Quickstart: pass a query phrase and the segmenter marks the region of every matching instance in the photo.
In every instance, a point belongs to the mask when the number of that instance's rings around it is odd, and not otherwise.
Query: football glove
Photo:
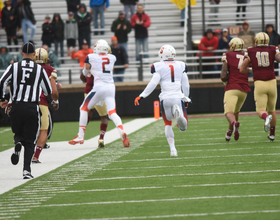
[[[54,109],[54,110],[58,110],[59,108],[59,101],[58,100],[54,101],[54,99],[51,103],[51,104]]]
[[[139,97],[139,96],[135,98],[134,103],[135,106],[138,106],[140,101],[143,97]]]
[[[9,115],[12,108],[12,102],[8,102],[8,103],[5,109],[5,113],[9,116],[11,115]]]

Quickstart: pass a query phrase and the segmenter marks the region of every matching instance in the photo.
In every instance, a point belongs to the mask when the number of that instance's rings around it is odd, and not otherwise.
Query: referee
[[[11,124],[12,130],[14,134],[14,141],[15,145],[14,152],[11,157],[12,164],[16,165],[19,160],[19,154],[23,145],[25,149],[24,154],[23,179],[32,179],[30,164],[34,151],[40,128],[40,115],[41,115],[38,104],[41,92],[43,89],[44,94],[47,95],[52,93],[51,85],[46,72],[40,65],[36,64],[33,60],[35,53],[35,49],[33,43],[28,42],[23,45],[21,54],[23,55],[23,60],[10,65],[6,70],[0,80],[0,96],[1,100],[0,104],[3,109],[8,105],[8,100],[5,100],[5,91],[8,84],[10,83],[10,91],[12,103],[12,107],[10,112]]]

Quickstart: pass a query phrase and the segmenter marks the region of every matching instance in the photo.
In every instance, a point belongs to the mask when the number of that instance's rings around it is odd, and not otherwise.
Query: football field
[[[104,149],[98,149],[51,172],[29,181],[22,185],[0,196],[0,219],[24,219],[28,220],[73,219],[77,220],[102,219],[116,220],[123,219],[193,219],[197,220],[252,219],[280,219],[280,144],[279,131],[276,130],[276,137],[274,142],[269,142],[263,129],[264,121],[254,116],[240,116],[240,138],[237,142],[232,138],[231,142],[226,142],[224,137],[228,127],[225,117],[190,118],[187,132],[180,132],[174,124],[175,142],[179,157],[171,158],[164,132],[164,124],[162,120],[157,121],[129,135],[131,145],[128,149],[124,148],[120,140],[107,144]],[[31,166],[44,166],[44,163]]]

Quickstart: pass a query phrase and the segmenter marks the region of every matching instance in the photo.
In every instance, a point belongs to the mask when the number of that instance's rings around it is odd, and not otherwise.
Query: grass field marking
[[[99,178],[85,179],[81,181],[98,181],[109,180],[128,179],[133,179],[152,178],[166,177],[183,176],[201,176],[218,175],[237,174],[244,174],[261,173],[276,172],[280,172],[280,169],[276,170],[266,170],[248,171],[240,171],[222,172],[204,173],[193,173],[175,174],[156,175],[144,176],[129,176],[115,177],[111,177]],[[46,181],[49,182],[54,182],[52,181]]]
[[[213,156],[209,156],[191,157],[186,157],[168,158],[160,158],[146,159],[128,160],[119,160],[114,162],[117,162],[121,163],[124,162],[133,162],[138,161],[136,162],[153,161],[170,160],[174,160],[197,159],[204,159],[215,158],[232,157],[243,157],[260,156],[275,156],[280,155],[280,153],[270,153],[266,154],[253,154],[235,155],[228,155],[216,156],[218,155]]]
[[[169,188],[166,186],[152,186],[148,187],[136,187],[120,188],[98,189],[80,190],[67,190],[60,193],[74,193],[93,192],[99,192],[116,191],[135,190],[157,189],[162,189]],[[276,184],[280,183],[280,181],[266,181],[262,182],[244,182],[230,183],[226,183],[208,184],[188,185],[174,185],[171,187],[178,188],[199,187],[206,187],[219,186],[238,185],[253,185],[272,184]]]
[[[129,148],[125,149],[121,141],[116,141],[106,145],[106,147],[88,154],[77,160],[58,169],[53,171],[44,177],[39,177],[44,179],[43,180],[35,178],[20,188],[12,192],[7,192],[6,198],[13,198],[15,195],[17,200],[21,197],[26,201],[31,201],[35,198],[45,198],[39,201],[39,205],[29,205],[21,204],[21,202],[12,202],[13,200],[9,203],[4,203],[5,199],[0,199],[0,213],[5,213],[9,210],[17,208],[16,210],[25,209],[22,214],[32,209],[32,207],[40,207],[41,202],[49,200],[47,198],[52,198],[64,188],[66,189],[87,177],[123,156],[149,141],[164,133],[164,129],[158,129],[158,122],[154,122],[154,119],[145,120],[147,126],[149,122],[149,127],[139,130],[135,133],[130,134],[131,144]],[[130,131],[129,126],[136,131],[136,128],[134,120],[125,124],[126,129]],[[2,218],[5,219],[14,219],[19,218],[21,216],[9,215]],[[49,179],[54,181],[45,181]],[[135,119],[139,121],[143,119]],[[69,147],[68,144],[64,147]],[[45,183],[49,182],[49,184]]]
[[[224,163],[206,164],[194,164],[182,165],[164,166],[163,166],[143,167],[138,167],[120,168],[116,168],[102,169],[105,171],[122,170],[131,170],[146,169],[150,169],[167,168],[176,168],[189,167],[193,167],[210,166],[219,166],[236,165],[251,164],[255,164],[272,163],[279,163],[279,161],[260,161],[256,162],[246,162],[228,163]]]
[[[266,149],[270,148],[275,149],[280,148],[280,146],[271,146],[267,147],[256,147],[240,148],[229,148],[215,149],[195,150],[177,150],[180,152],[197,152],[214,151],[230,151],[243,150],[260,149]],[[159,154],[166,153],[166,151],[158,151],[154,152],[147,152],[144,154]],[[132,154],[137,155],[141,153],[129,153]]]
[[[78,220],[124,220],[143,219],[154,219],[169,218],[173,218],[192,217],[213,216],[231,215],[250,214],[258,214],[279,213],[280,211],[280,210],[258,210],[254,211],[238,211],[224,212],[204,213],[200,213],[180,214],[167,215],[147,216],[140,216],[122,217],[104,218],[100,218],[80,219],[75,219]]]
[[[156,199],[136,200],[130,200],[110,201],[94,202],[74,203],[55,204],[37,205],[31,205],[30,208],[37,208],[42,207],[40,208],[51,207],[63,207],[76,206],[93,205],[97,205],[118,204],[122,204],[139,203],[160,202],[171,202],[176,201],[197,200],[203,200],[222,199],[226,199],[247,198],[252,198],[273,197],[279,197],[280,195],[280,194],[253,194],[251,195],[235,195],[215,196],[211,196],[191,197],[180,198],[160,199]]]
[[[6,128],[8,129],[5,129],[1,131],[0,130],[0,134],[8,131],[11,131],[11,128]]]

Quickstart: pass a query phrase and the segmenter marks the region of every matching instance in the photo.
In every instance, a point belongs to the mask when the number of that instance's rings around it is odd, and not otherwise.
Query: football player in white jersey
[[[92,89],[85,98],[80,108],[79,132],[77,137],[68,142],[73,145],[78,143],[83,144],[84,142],[84,135],[87,123],[89,110],[96,104],[103,104],[104,101],[106,105],[109,117],[115,124],[119,132],[123,142],[124,147],[129,147],[130,144],[127,135],[124,130],[121,119],[116,113],[115,96],[115,87],[113,77],[113,70],[116,59],[114,55],[108,53],[109,49],[109,45],[106,41],[101,39],[97,41],[94,47],[94,53],[88,55],[86,59],[85,65],[82,73],[86,76],[90,73],[94,76],[94,85]]]
[[[160,81],[161,91],[159,96],[161,103],[161,110],[163,119],[165,123],[165,134],[170,147],[170,154],[173,158],[177,156],[177,151],[175,146],[174,135],[172,128],[172,116],[174,116],[178,127],[181,131],[186,131],[188,122],[187,114],[184,102],[190,102],[189,95],[189,83],[188,78],[186,74],[187,70],[187,65],[183,62],[174,60],[176,53],[175,49],[170,45],[165,45],[160,48],[159,55],[161,61],[154,63],[151,67],[151,72],[153,76],[151,80],[143,92],[135,99],[134,104],[139,106],[139,101],[143,98],[145,98],[151,94]]]

